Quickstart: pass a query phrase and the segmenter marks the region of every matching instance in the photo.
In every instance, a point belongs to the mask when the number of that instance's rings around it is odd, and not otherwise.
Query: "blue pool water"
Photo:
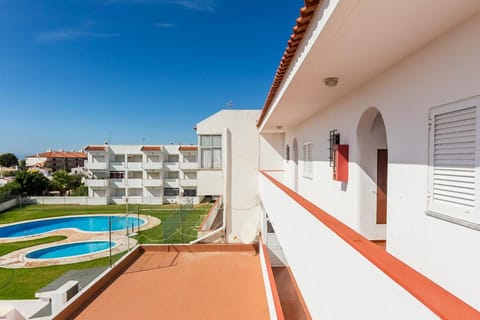
[[[89,232],[108,232],[109,228],[109,216],[79,216],[75,217],[65,217],[50,219],[38,220],[15,224],[8,226],[0,227],[0,238],[18,237],[35,235],[60,229],[73,228]],[[145,221],[142,219],[137,220],[137,217],[128,217],[128,221],[125,216],[111,216],[112,231],[125,230],[127,225],[128,228],[137,227],[139,222],[141,226]]]
[[[36,259],[58,258],[62,258],[75,256],[98,252],[104,250],[108,249],[111,243],[112,248],[115,244],[115,243],[107,241],[89,241],[87,242],[69,243],[65,244],[57,245],[37,250],[31,252],[26,255],[27,258]]]

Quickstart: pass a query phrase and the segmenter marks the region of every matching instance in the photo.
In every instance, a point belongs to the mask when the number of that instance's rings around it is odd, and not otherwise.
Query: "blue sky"
[[[261,108],[303,1],[299,0],[88,0],[0,0],[0,152],[12,152],[22,155],[43,151],[49,148],[78,149],[86,145],[103,143],[111,133],[111,144],[133,144],[196,143],[195,124],[224,107],[231,99],[234,108]]]

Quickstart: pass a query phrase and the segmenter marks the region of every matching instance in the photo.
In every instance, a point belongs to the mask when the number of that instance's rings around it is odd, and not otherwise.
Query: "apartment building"
[[[89,177],[86,182],[92,203],[112,203],[151,204],[174,203],[187,203],[198,204],[201,198],[197,196],[197,173],[198,167],[196,146],[168,145],[90,145],[85,148],[88,156],[85,166],[89,173]]]
[[[52,150],[48,150],[47,152],[38,153],[34,155],[28,156],[25,158],[26,166],[31,167],[45,168],[53,172],[60,170],[64,170],[69,172],[74,168],[80,168],[84,166],[84,163],[87,158],[87,154],[83,152],[68,151],[60,150],[56,151]]]

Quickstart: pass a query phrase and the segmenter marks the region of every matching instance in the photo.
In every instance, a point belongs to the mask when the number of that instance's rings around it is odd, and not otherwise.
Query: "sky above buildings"
[[[137,144],[196,143],[195,123],[224,108],[232,100],[234,109],[261,109],[303,1],[299,0],[35,0],[0,0],[0,153],[13,152],[21,156],[50,149],[78,149],[88,144],[100,144],[109,139],[112,144]]]

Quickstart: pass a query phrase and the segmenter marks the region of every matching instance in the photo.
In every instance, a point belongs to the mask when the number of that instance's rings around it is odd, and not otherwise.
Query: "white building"
[[[151,204],[174,203],[189,203],[198,204],[201,198],[197,196],[197,171],[198,167],[196,146],[164,145],[153,146],[133,145],[91,145],[84,148],[88,155],[88,159],[85,163],[85,167],[89,170],[89,177],[86,181],[90,198],[95,203],[122,203]]]

